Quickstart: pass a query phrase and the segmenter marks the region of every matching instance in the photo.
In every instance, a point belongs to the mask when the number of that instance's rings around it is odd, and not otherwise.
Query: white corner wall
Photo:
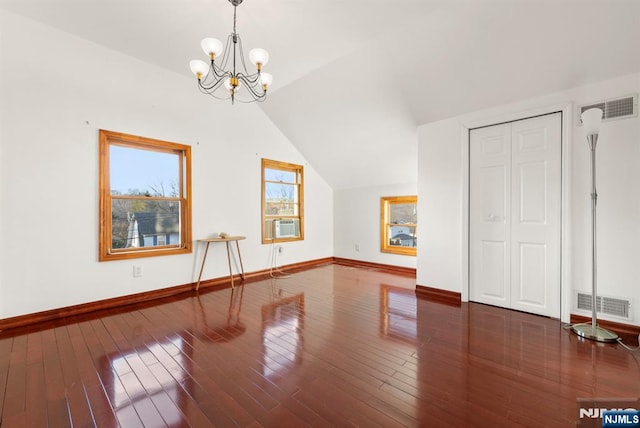
[[[185,75],[179,75],[11,13],[0,10],[0,202],[0,318],[4,318],[189,283],[196,278],[203,249],[194,244],[194,253],[123,261],[98,262],[98,129],[105,129],[191,145],[193,168],[193,240],[221,231],[245,235],[248,239],[240,242],[245,270],[250,272],[269,268],[269,246],[261,244],[261,157],[305,165],[305,241],[285,244],[277,263],[285,264],[333,256],[333,191],[256,105],[231,105],[200,94],[185,65]],[[228,275],[223,245],[210,248],[204,279]],[[132,278],[133,264],[143,266],[144,277]]]
[[[640,92],[640,74],[633,74],[581,87],[420,126],[419,131],[418,188],[419,202],[418,217],[422,236],[428,238],[419,240],[417,266],[417,284],[466,294],[468,285],[465,270],[467,261],[465,241],[466,237],[464,179],[468,161],[464,148],[464,135],[469,124],[497,122],[531,111],[568,103],[581,104]],[[598,294],[632,299],[632,320],[622,320],[605,316],[601,318],[640,326],[640,245],[640,167],[640,117],[603,123],[597,149],[598,223]],[[562,274],[567,281],[568,296],[563,303],[563,318],[575,312],[575,291],[591,292],[590,239],[590,210],[589,153],[582,128],[576,126],[576,112],[569,118],[568,165],[568,200],[564,202],[568,213],[565,248],[568,272]]]
[[[455,292],[461,292],[461,240],[463,230],[461,226],[462,218],[462,182],[463,154],[460,142],[461,135],[460,124],[455,120],[445,120],[419,127],[418,166],[418,220],[423,238],[418,240],[417,257],[417,284]]]
[[[380,197],[385,196],[417,195],[417,183],[405,183],[403,184],[334,190],[334,256],[342,258],[412,268],[416,268],[416,257],[403,255],[384,253],[380,251]],[[420,225],[418,231],[420,241],[423,232]],[[360,251],[355,250],[357,244]]]

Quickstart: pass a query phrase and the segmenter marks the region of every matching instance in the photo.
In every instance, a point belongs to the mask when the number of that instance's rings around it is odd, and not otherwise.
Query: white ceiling
[[[275,78],[270,98],[259,106],[334,189],[416,181],[417,125],[452,116],[626,74],[640,71],[640,0],[247,0],[238,7],[238,29],[246,49],[263,46],[272,56],[266,68]],[[207,35],[224,40],[232,28],[233,7],[225,0],[0,0],[1,7],[189,77],[189,59],[204,58],[198,42]]]

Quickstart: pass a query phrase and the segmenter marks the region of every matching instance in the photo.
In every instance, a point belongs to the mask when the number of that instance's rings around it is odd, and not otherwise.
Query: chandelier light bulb
[[[259,70],[268,63],[269,55],[267,51],[263,49],[259,48],[254,48],[249,52],[249,56],[250,60],[257,68]]]
[[[189,66],[190,64],[191,71],[195,74],[198,79],[199,80],[207,74],[209,67],[210,66],[203,61],[199,60],[191,60]]]
[[[210,57],[212,60],[220,56],[224,52],[224,47],[221,41],[217,39],[213,38],[206,38],[201,41],[201,46],[206,55]]]
[[[268,87],[272,84],[273,80],[273,76],[271,74],[267,73],[261,73],[260,78],[263,89],[264,90],[266,91],[267,87]]]

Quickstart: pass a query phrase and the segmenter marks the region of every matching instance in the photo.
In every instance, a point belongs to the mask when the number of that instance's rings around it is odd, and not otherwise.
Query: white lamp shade
[[[269,59],[269,55],[267,51],[263,49],[259,48],[253,48],[249,53],[249,57],[251,62],[256,66],[259,64],[262,66],[266,65]]]
[[[217,39],[213,38],[206,38],[201,41],[201,46],[206,55],[209,56],[213,53],[217,58],[223,53],[224,47],[221,41]]]
[[[273,77],[271,74],[267,73],[261,73],[260,75],[261,83],[262,85],[266,85],[267,87],[271,85],[273,81]]]
[[[587,110],[582,113],[581,118],[585,131],[585,135],[589,135],[598,134],[603,115],[603,111],[598,108],[592,108]]]
[[[197,60],[191,60],[189,64],[192,72],[197,76],[200,72],[201,76],[205,76],[208,73],[209,65],[204,62],[205,61]]]

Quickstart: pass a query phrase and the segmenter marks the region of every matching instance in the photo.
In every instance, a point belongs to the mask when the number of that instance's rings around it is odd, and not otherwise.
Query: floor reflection
[[[277,286],[277,280],[272,280],[270,284],[271,302],[262,306],[262,319],[263,375],[267,377],[284,372],[301,363],[304,347],[304,338],[303,334],[305,311],[304,293],[287,296],[285,292]]]
[[[553,420],[560,426],[575,426],[577,414],[577,399],[581,397],[637,397],[639,389],[635,379],[640,371],[640,366],[632,354],[624,352],[614,346],[584,340],[564,329],[558,321],[544,317],[473,303],[463,303],[458,311],[440,304],[419,300],[419,337],[428,340],[418,349],[419,361],[417,378],[421,397],[427,397],[435,407],[455,406],[460,423],[471,424],[478,420],[478,407],[497,420],[496,415],[509,415],[515,424],[550,426],[548,421]],[[544,407],[546,413],[542,416],[535,411]],[[619,375],[626,372],[629,377]],[[473,403],[476,409],[467,404]]]
[[[576,427],[579,400],[587,398],[637,398],[640,394],[640,366],[637,353],[628,352],[619,346],[582,340],[554,319],[472,303],[453,306],[414,296],[413,278],[335,265],[329,265],[298,273],[287,280],[259,280],[242,287],[178,295],[159,302],[106,311],[79,320],[36,328],[26,334],[0,335],[0,426],[97,426],[101,427],[216,426],[389,426],[497,426]]]
[[[383,337],[395,338],[415,344],[417,340],[417,303],[414,290],[406,289],[384,284],[380,285],[380,300],[381,304],[380,317],[380,330]]]
[[[194,300],[197,304],[197,308],[194,309],[194,314],[196,318],[195,324],[198,328],[191,332],[198,338],[212,342],[226,342],[246,333],[246,325],[241,321],[240,316],[242,305],[242,301],[244,294],[244,282],[242,284],[231,289],[227,314],[221,313],[216,313],[206,309],[201,297],[199,294]]]
[[[103,365],[106,369],[101,375],[109,400],[117,418],[121,425],[135,424],[138,419],[146,416],[151,420],[155,419],[159,424],[171,426],[182,424],[183,416],[176,406],[185,398],[183,387],[188,387],[189,380],[181,378],[180,373],[184,373],[183,368],[188,366],[189,362],[185,355],[185,347],[182,337],[174,337],[160,343],[155,343],[144,349],[136,349],[128,353],[102,357]],[[161,409],[162,418],[160,418],[155,408]]]

